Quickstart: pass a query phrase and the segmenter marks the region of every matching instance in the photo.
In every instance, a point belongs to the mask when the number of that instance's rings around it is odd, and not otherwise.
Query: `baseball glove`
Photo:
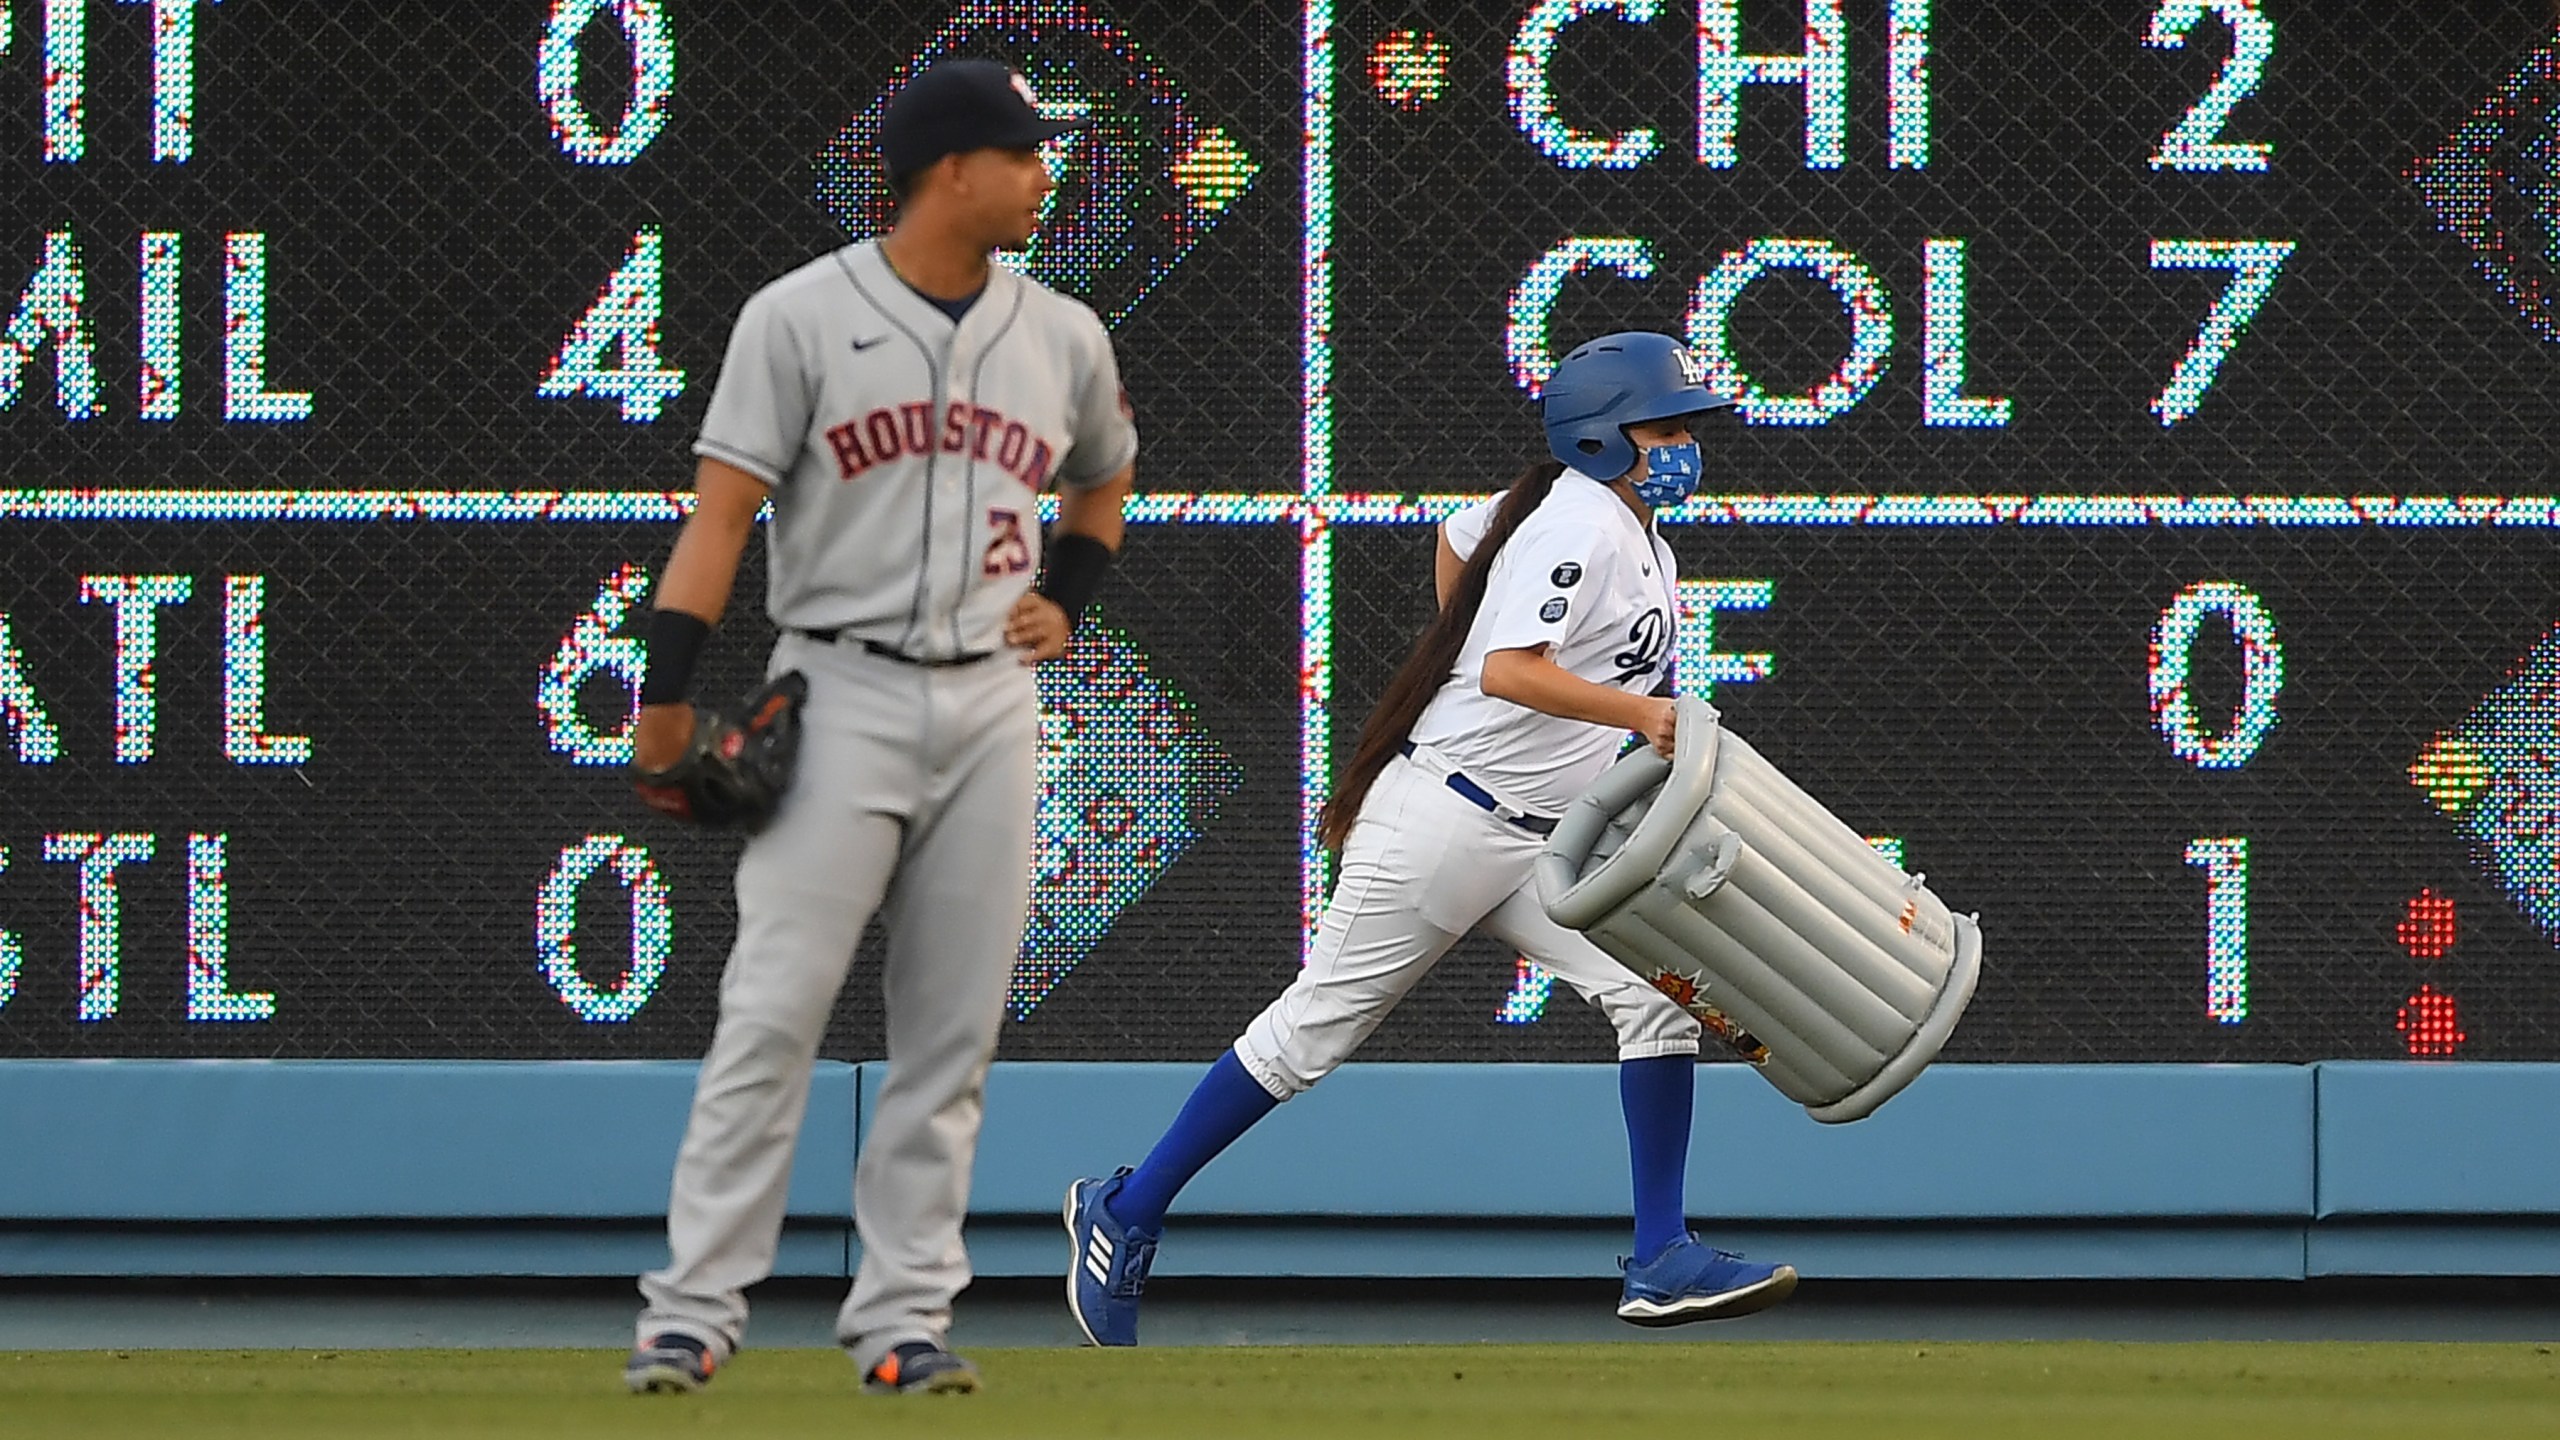
[[[790,778],[799,738],[798,711],[808,695],[806,678],[796,670],[774,678],[733,710],[697,706],[694,734],[685,751],[673,764],[655,769],[631,766],[633,790],[652,808],[676,818],[715,827],[758,829],[771,817]]]

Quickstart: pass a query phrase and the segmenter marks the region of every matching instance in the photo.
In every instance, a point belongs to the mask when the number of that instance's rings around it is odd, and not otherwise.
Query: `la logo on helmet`
[[[1684,386],[1691,388],[1703,387],[1705,379],[1704,366],[1690,349],[1683,347],[1673,351],[1683,378]]]

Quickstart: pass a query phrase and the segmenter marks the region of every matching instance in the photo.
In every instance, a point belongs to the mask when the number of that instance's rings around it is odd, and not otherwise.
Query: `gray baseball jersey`
[[[926,659],[1002,649],[1005,615],[1033,581],[1041,542],[1034,497],[1053,479],[1069,488],[1100,484],[1132,461],[1138,440],[1107,333],[1092,309],[1000,267],[959,323],[908,286],[890,267],[875,241],[848,246],[785,275],[755,294],[741,311],[695,452],[738,467],[773,486],[768,610],[785,629],[834,629]]]

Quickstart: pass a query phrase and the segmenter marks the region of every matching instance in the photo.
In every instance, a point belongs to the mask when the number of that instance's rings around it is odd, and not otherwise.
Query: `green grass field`
[[[1203,1437],[1538,1437],[1770,1437],[1774,1440],[1925,1440],[1935,1438],[2327,1440],[2435,1435],[2471,1439],[2560,1436],[2560,1358],[2550,1346],[2389,1344],[1723,1344],[1677,1345],[978,1351],[989,1387],[974,1397],[861,1396],[850,1365],[835,1351],[750,1351],[697,1397],[629,1397],[618,1386],[619,1353],[597,1351],[81,1352],[0,1354],[0,1434],[18,1440],[46,1437],[533,1437],[537,1440],[674,1436]]]

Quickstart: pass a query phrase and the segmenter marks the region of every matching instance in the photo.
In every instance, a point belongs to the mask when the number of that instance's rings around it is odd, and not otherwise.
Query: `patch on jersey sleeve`
[[[1570,588],[1579,582],[1583,575],[1583,568],[1579,562],[1565,561],[1555,567],[1551,574],[1551,582],[1559,588]]]
[[[1565,596],[1554,596],[1540,608],[1538,613],[1541,620],[1548,623],[1552,623],[1562,620],[1568,612],[1568,602]]]

